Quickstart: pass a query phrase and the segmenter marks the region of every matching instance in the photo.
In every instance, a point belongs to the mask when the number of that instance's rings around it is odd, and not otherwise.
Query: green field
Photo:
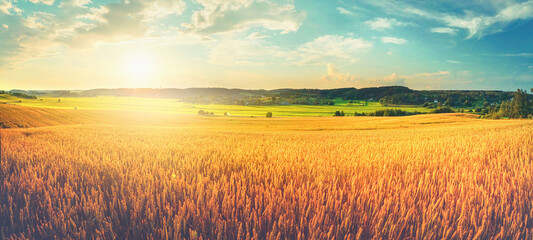
[[[230,105],[208,104],[206,105],[181,102],[175,99],[161,99],[145,98],[123,97],[90,97],[68,98],[52,98],[46,97],[35,99],[19,99],[6,94],[0,94],[0,103],[6,103],[32,107],[46,108],[69,109],[112,110],[129,110],[138,111],[169,112],[185,114],[197,114],[199,110],[214,112],[215,115],[222,115],[226,112],[233,116],[265,116],[266,112],[272,112],[275,117],[306,116],[332,116],[335,111],[343,111],[348,115],[353,115],[356,111],[359,113],[367,113],[382,109],[399,108],[406,111],[428,112],[429,109],[415,106],[411,107],[384,107],[378,102],[370,102],[365,106],[358,104],[352,104],[337,98],[334,106],[324,105],[317,106],[313,105],[262,106],[250,106]]]

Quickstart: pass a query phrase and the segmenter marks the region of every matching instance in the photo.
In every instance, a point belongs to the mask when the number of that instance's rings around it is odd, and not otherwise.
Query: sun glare
[[[132,54],[125,57],[123,64],[123,68],[124,74],[129,82],[135,85],[142,85],[146,84],[149,79],[153,78],[155,73],[154,68],[155,66],[153,57],[148,54],[135,53],[137,54]]]

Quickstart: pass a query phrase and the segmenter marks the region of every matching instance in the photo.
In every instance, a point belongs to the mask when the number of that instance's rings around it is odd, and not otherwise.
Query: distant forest
[[[31,96],[74,97],[115,96],[120,97],[142,97],[176,99],[185,102],[208,104],[247,105],[287,105],[291,104],[314,105],[334,105],[337,98],[348,101],[377,101],[386,106],[419,105],[431,108],[439,105],[457,108],[467,108],[486,107],[490,105],[500,104],[513,98],[515,92],[495,91],[440,90],[414,90],[400,86],[385,87],[363,88],[359,89],[353,88],[325,89],[287,89],[265,90],[252,90],[217,88],[160,89],[102,89],[71,91],[33,91],[13,90],[9,92]]]

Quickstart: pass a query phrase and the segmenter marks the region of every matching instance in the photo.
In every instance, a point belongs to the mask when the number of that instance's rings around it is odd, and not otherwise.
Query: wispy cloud
[[[54,0],[28,0],[31,2],[35,4],[44,3],[42,4],[51,5],[54,3]]]
[[[512,22],[517,20],[533,18],[533,1],[526,1],[528,2],[514,3],[500,9],[498,9],[496,14],[491,16],[470,11],[465,11],[465,15],[461,16],[450,13],[445,13],[436,11],[424,10],[412,7],[406,8],[405,12],[411,14],[417,15],[425,18],[438,21],[443,23],[448,27],[438,28],[433,32],[447,33],[451,32],[445,28],[459,28],[468,31],[467,39],[475,37],[481,38],[483,36],[501,31],[505,26]]]
[[[384,43],[400,44],[406,44],[407,42],[407,40],[401,38],[389,37],[382,37],[381,40]]]
[[[289,61],[299,65],[318,65],[323,66],[332,62],[342,61],[355,62],[357,53],[364,51],[373,47],[372,43],[361,38],[354,38],[335,35],[327,35],[316,38],[312,41],[306,43],[290,53]]]
[[[214,47],[211,50],[209,62],[214,64],[227,66],[244,65],[261,65],[279,62],[289,65],[295,65],[302,66],[306,65],[325,66],[328,64],[343,63],[347,62],[352,63],[356,61],[358,54],[373,47],[372,43],[363,39],[332,35],[325,35],[303,44],[292,50],[283,47],[270,44],[261,40],[254,40],[250,39],[244,40],[224,40],[213,43]]]
[[[368,4],[381,8],[385,12],[391,15],[406,18],[411,18],[415,17],[416,21],[422,21],[417,17],[437,22],[444,25],[439,27],[433,27],[430,32],[452,34],[456,32],[450,29],[461,29],[467,31],[466,39],[477,38],[503,31],[507,25],[518,20],[524,20],[533,18],[533,0],[525,1],[466,1],[454,2],[454,9],[440,7],[436,8],[434,2],[428,2],[412,4],[410,1],[385,0],[377,1],[363,0]],[[479,9],[490,9],[490,11],[483,11]],[[459,12],[455,9],[463,9]],[[381,25],[387,26],[385,23]]]
[[[192,33],[204,36],[240,30],[246,30],[254,26],[260,26],[266,29],[271,30],[279,31],[283,34],[297,31],[300,26],[307,15],[305,11],[296,10],[293,4],[288,4],[282,5],[274,2],[249,0],[245,1],[224,1],[198,0],[197,2],[203,6],[203,9],[194,12],[191,23],[185,23],[181,25],[186,28],[185,33]]]
[[[455,35],[457,31],[457,29],[446,27],[440,27],[436,28],[431,28],[430,31],[434,33],[439,33],[446,34]]]
[[[510,57],[533,57],[533,53],[510,53],[506,54],[502,54],[501,56]]]
[[[353,12],[341,7],[337,7],[337,9],[339,12],[340,13],[346,15],[354,15],[354,13]]]
[[[392,28],[396,26],[404,26],[408,25],[407,23],[398,21],[396,19],[392,18],[375,18],[375,19],[364,22],[368,25],[374,30],[383,30]]]
[[[268,35],[265,35],[259,32],[254,32],[250,34],[246,39],[254,40],[259,39],[261,39],[269,37]]]

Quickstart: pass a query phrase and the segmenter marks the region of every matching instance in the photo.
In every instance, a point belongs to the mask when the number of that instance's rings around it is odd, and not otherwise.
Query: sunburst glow
[[[142,85],[147,83],[150,79],[154,78],[155,72],[155,62],[154,58],[150,54],[142,53],[134,53],[125,56],[123,63],[123,71],[125,76],[129,82],[135,85]]]

